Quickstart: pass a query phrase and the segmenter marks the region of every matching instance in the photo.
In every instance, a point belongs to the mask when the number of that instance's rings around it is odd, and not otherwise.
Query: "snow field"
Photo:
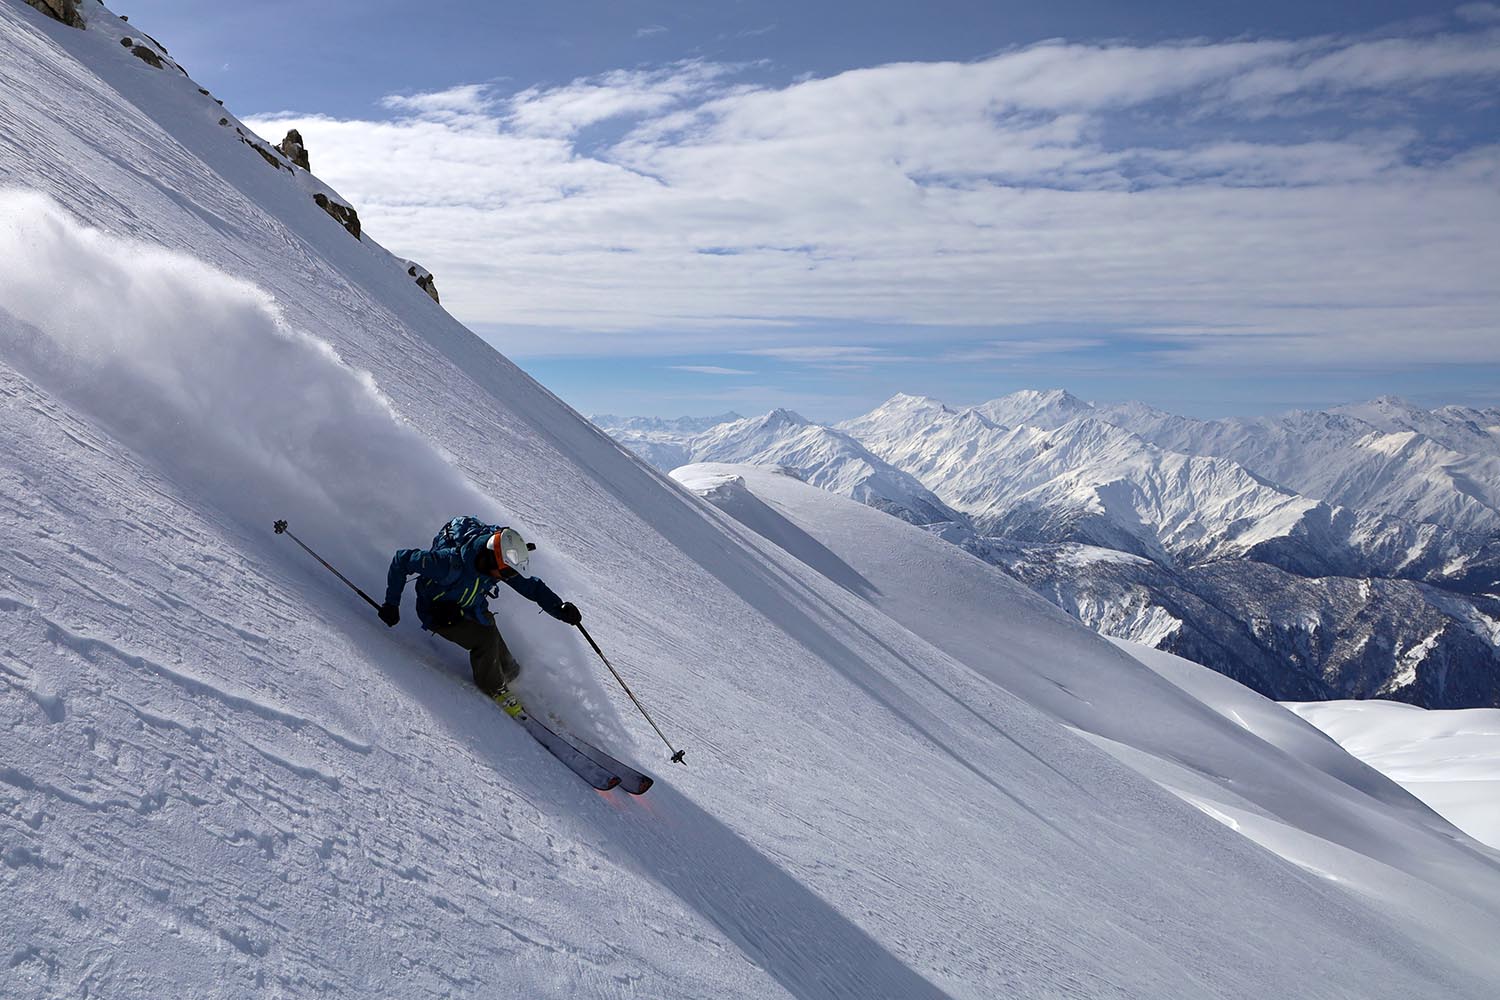
[[[1477,840],[1500,851],[1500,709],[1427,710],[1396,702],[1368,700],[1286,704],[1288,708],[1338,742],[1346,751],[1393,780]]]

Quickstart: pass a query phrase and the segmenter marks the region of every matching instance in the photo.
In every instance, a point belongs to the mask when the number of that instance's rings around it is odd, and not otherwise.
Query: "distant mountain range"
[[[1387,697],[1430,707],[1500,706],[1500,408],[1420,408],[1392,396],[1332,409],[1249,419],[1197,420],[1136,403],[1096,406],[1062,390],[1028,390],[962,409],[926,397],[898,395],[861,417],[831,427],[786,411],[672,421],[601,416],[594,421],[662,471],[698,461],[782,466],[808,482],[920,525],[1009,572],[1102,633],[1143,642],[1206,664],[1274,698],[1306,700],[1337,697]]]

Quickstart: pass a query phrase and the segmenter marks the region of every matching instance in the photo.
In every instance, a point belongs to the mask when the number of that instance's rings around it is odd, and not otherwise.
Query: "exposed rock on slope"
[[[356,210],[351,206],[335,199],[323,192],[316,192],[313,196],[314,202],[357,239],[361,239],[361,224]]]
[[[290,129],[277,148],[298,167],[310,171],[310,162],[309,155],[299,131],[295,129]]]
[[[435,280],[430,271],[412,261],[402,261],[407,265],[406,270],[408,275],[413,278],[418,286],[431,297],[435,303],[440,303],[440,298],[435,286]]]
[[[67,25],[80,29],[85,27],[85,23],[78,10],[78,0],[24,0],[28,5]]]

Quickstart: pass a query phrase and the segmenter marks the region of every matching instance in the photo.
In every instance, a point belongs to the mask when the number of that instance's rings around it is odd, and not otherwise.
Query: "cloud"
[[[757,373],[746,370],[715,366],[676,365],[667,367],[671,370],[718,376],[749,376]]]
[[[648,37],[664,33],[670,30],[666,27],[661,25],[649,25],[636,30],[635,37],[640,38]]]
[[[1080,337],[1058,336],[1054,337],[1024,338],[989,342],[973,346],[943,352],[937,360],[943,363],[969,363],[993,361],[1010,361],[1056,355],[1069,354],[1091,351],[1109,346],[1110,341],[1100,337]]]
[[[1455,13],[1460,19],[1474,23],[1485,24],[1500,23],[1500,5],[1493,3],[1481,2],[1464,4],[1456,8]]]
[[[735,353],[770,358],[786,362],[825,367],[851,368],[880,364],[895,364],[924,360],[916,357],[892,353],[884,348],[861,346],[830,345],[800,345],[736,350]]]
[[[1386,365],[1497,360],[1493,323],[1500,312],[1500,145],[1462,134],[1463,99],[1500,79],[1500,33],[1470,11],[1468,31],[1390,38],[1196,41],[1154,45],[1039,43],[975,62],[895,63],[775,86],[748,83],[745,67],[693,61],[619,71],[501,96],[485,84],[390,99],[388,122],[281,116],[251,122],[266,135],[300,126],[322,176],[358,205],[371,236],[438,272],[446,307],[480,328],[507,328],[506,350],[640,353],[740,349],[796,364],[896,364],[913,350],[797,343],[828,327],[934,330],[992,357],[1025,339],[1004,332],[1048,323],[1086,330],[1157,329],[1178,361],[1340,365],[1355,357]]]
[[[436,117],[452,114],[482,114],[490,108],[489,86],[482,84],[470,84],[455,87],[439,92],[421,93],[407,96],[391,95],[382,98],[380,105],[389,109],[421,116]]]
[[[733,67],[696,60],[688,60],[657,69],[613,71],[594,78],[576,80],[564,86],[548,88],[533,87],[516,94],[508,103],[508,124],[522,132],[541,135],[571,135],[585,127],[615,118],[662,114],[695,95],[700,95],[718,79],[733,72]]]

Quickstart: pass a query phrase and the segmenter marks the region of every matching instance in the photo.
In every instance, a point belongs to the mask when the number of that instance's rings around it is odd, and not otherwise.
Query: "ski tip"
[[[643,794],[653,786],[653,779],[644,776],[641,781],[635,786],[627,789],[630,794],[638,796]]]
[[[621,781],[620,777],[612,774],[602,787],[604,791],[613,789],[619,785]]]

